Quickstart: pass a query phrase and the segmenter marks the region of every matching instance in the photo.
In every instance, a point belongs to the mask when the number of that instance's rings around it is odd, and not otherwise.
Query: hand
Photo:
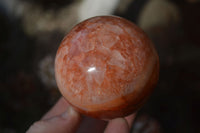
[[[87,117],[85,117],[81,118],[81,115],[72,108],[64,98],[60,98],[59,100],[50,111],[45,114],[40,120],[36,122],[28,129],[27,133],[76,133],[74,132],[83,133],[87,133],[91,132],[100,133],[104,131],[106,133],[129,133],[133,121],[135,117],[135,114],[133,114],[124,118],[118,118],[111,120],[108,122]]]

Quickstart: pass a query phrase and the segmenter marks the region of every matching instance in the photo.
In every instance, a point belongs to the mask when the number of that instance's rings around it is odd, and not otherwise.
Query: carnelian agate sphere
[[[71,105],[77,110],[82,113],[96,118],[105,119],[110,119],[118,117],[122,117],[130,114],[137,110],[144,102],[150,94],[157,83],[159,72],[159,61],[157,53],[151,41],[143,31],[134,24],[129,21],[119,17],[109,16],[101,16],[97,17],[94,17],[84,21],[75,26],[63,40],[57,52],[55,63],[55,71],[57,84],[62,94]]]

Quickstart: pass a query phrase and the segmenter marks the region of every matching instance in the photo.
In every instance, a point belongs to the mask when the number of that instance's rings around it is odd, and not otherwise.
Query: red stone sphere
[[[159,59],[156,51],[151,41],[143,31],[134,24],[127,20],[119,17],[111,16],[98,16],[85,20],[77,25],[66,35],[58,49],[55,61],[55,72],[57,84],[60,91],[66,99],[74,108],[76,110],[86,115],[101,119],[112,119],[118,117],[124,117],[138,110],[143,104],[151,93],[158,80],[159,72]]]

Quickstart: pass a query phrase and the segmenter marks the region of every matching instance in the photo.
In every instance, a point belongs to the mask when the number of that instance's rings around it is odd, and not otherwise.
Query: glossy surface
[[[73,106],[79,111],[87,115],[103,119],[110,119],[127,115],[137,110],[145,101],[152,91],[158,80],[159,64],[158,56],[151,42],[144,32],[132,23],[122,18],[110,16],[104,16],[100,17],[95,17],[87,20],[75,26],[63,40],[57,52],[55,63],[55,71],[57,84],[62,94],[69,102]]]

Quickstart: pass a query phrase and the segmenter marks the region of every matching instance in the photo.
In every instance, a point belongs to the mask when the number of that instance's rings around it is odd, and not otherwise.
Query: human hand
[[[74,132],[82,133],[91,132],[100,133],[104,131],[106,133],[129,133],[131,128],[131,126],[135,117],[135,114],[133,114],[124,118],[118,118],[111,120],[108,122],[102,121],[104,120],[99,120],[87,117],[82,118],[80,114],[73,109],[66,100],[63,97],[59,99],[59,100],[52,108],[52,109],[45,114],[40,120],[31,125],[27,132],[28,133],[76,133]]]

